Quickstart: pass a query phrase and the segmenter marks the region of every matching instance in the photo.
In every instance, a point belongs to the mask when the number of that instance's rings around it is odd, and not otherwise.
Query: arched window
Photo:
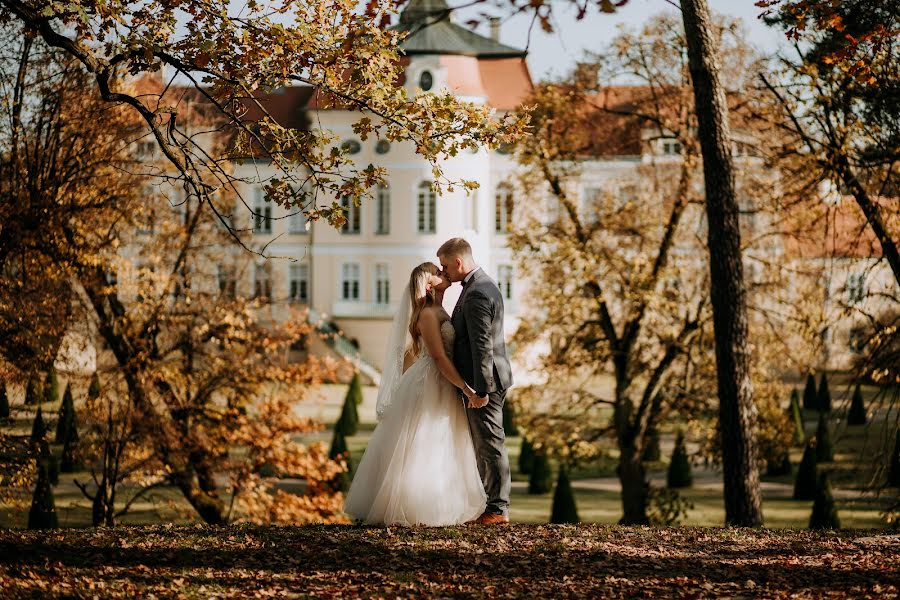
[[[495,198],[495,232],[501,234],[507,233],[511,228],[513,212],[512,189],[510,185],[506,183],[502,183],[496,187]]]
[[[430,182],[424,181],[419,185],[418,192],[418,233],[436,233],[436,194],[432,188]]]
[[[389,186],[378,186],[376,193],[376,234],[390,234],[391,195]]]

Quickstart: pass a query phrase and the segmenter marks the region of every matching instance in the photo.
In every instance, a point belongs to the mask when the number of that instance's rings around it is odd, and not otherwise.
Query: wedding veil
[[[405,354],[412,341],[409,332],[409,322],[411,310],[411,304],[408,286],[402,295],[398,309],[394,317],[387,344],[382,372],[376,402],[376,415],[379,422],[394,399],[402,375]]]

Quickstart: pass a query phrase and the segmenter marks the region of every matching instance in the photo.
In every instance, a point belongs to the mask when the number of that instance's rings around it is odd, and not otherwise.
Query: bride
[[[470,401],[475,395],[456,370],[449,355],[453,346],[454,330],[442,305],[444,292],[452,284],[433,263],[425,262],[411,272],[407,299],[401,302],[390,338],[376,408],[379,421],[357,470],[345,502],[344,511],[352,517],[372,524],[444,526],[463,523],[477,518],[485,510],[486,496],[478,470],[465,409],[457,391],[459,387]]]

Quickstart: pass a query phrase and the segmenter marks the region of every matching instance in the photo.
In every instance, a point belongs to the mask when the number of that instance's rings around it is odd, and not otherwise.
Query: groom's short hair
[[[438,257],[472,257],[472,249],[470,244],[465,239],[457,237],[446,241],[440,247],[436,253]]]

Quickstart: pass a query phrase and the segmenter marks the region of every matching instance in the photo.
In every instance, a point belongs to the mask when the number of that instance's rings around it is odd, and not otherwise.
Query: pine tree
[[[334,432],[333,438],[329,453],[329,457],[333,460],[338,460],[342,459],[346,462],[347,470],[338,474],[332,482],[334,489],[341,491],[348,491],[352,477],[350,456],[345,437],[341,430],[336,428]]]
[[[790,417],[793,423],[794,429],[794,440],[796,445],[802,445],[805,441],[805,431],[802,413],[799,400],[799,393],[796,388],[792,389],[789,411],[790,409]]]
[[[520,452],[518,462],[519,472],[524,475],[528,475],[532,472],[534,461],[534,450],[529,440],[523,436],[520,448]]]
[[[59,481],[59,462],[56,456],[50,450],[49,444],[45,439],[40,442],[39,460],[45,460],[48,466],[48,474],[51,485],[58,485]]]
[[[41,390],[39,380],[35,377],[30,377],[26,386],[25,401],[25,405],[36,405],[41,403]]]
[[[510,437],[519,435],[519,432],[515,423],[515,412],[509,402],[504,402],[502,410],[503,424],[505,435]]]
[[[656,462],[661,459],[660,440],[659,432],[656,427],[652,427],[647,433],[645,445],[642,454],[642,462]]]
[[[535,451],[533,464],[529,479],[528,494],[544,494],[548,492],[552,489],[552,473],[547,455],[542,451]]]
[[[352,436],[357,434],[359,421],[355,391],[361,392],[359,387],[354,388],[353,381],[357,380],[355,375],[349,387],[345,398],[340,417],[335,425],[335,430],[340,430],[344,436]]]
[[[551,524],[556,524],[579,523],[580,521],[572,488],[565,466],[560,464],[558,478],[553,499],[550,521]]]
[[[898,428],[895,438],[895,444],[891,459],[888,477],[888,485],[895,487],[900,487],[900,428]]]
[[[820,385],[817,394],[817,410],[826,413],[830,412],[832,408],[832,400],[826,375],[823,372],[820,379]]]
[[[817,391],[813,374],[809,372],[807,378],[803,396],[803,409],[809,411],[818,409],[817,398]]]
[[[830,462],[834,461],[834,453],[827,420],[827,412],[821,412],[816,435],[816,455],[817,463]]]
[[[358,372],[355,372],[349,384],[348,394],[352,396],[357,407],[363,403],[363,396],[360,377]]]
[[[683,431],[678,430],[676,440],[667,474],[667,485],[671,488],[677,488],[690,487],[692,484],[692,470],[686,448],[684,435]]]
[[[38,444],[46,437],[47,428],[42,413],[41,408],[39,404],[33,423],[30,439],[31,443]]]
[[[55,503],[49,475],[49,466],[44,460],[37,460],[38,475],[28,521],[28,529],[49,529],[58,527],[58,518],[55,507]]]
[[[5,383],[0,383],[0,421],[8,421],[10,418],[10,408],[7,391]]]
[[[798,500],[810,500],[814,499],[817,482],[817,470],[815,444],[813,440],[807,442],[801,462],[798,468],[793,495],[793,499]]]
[[[832,493],[832,489],[827,472],[824,472],[819,475],[817,484],[812,512],[809,523],[809,529],[840,529],[840,522]]]
[[[48,403],[57,402],[59,398],[59,384],[57,375],[55,369],[51,366],[46,376],[43,388],[43,402]]]
[[[95,371],[93,375],[89,386],[88,393],[88,398],[91,400],[95,399],[99,397],[101,393],[101,389],[99,377],[97,372]]]
[[[857,383],[852,397],[851,406],[847,416],[847,421],[848,425],[865,425],[867,421],[867,415],[861,391],[861,387]]]
[[[71,426],[74,426],[75,415],[74,408],[74,403],[71,391],[71,386],[67,385],[65,389],[59,411],[55,434],[55,443],[63,443],[65,436],[66,429]]]

